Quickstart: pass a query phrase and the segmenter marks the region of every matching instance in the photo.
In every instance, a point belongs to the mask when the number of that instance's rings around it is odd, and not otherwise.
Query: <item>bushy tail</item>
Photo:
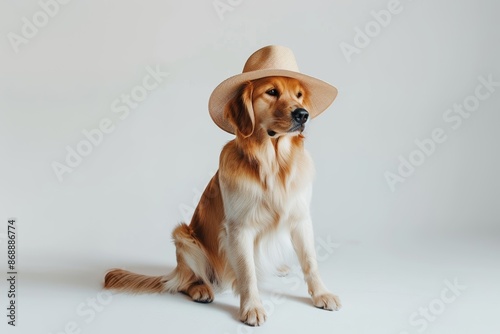
[[[105,274],[104,284],[104,288],[108,289],[136,293],[159,293],[165,291],[165,284],[168,276],[150,276],[133,273],[122,269],[114,269]]]
[[[217,281],[217,276],[209,261],[203,246],[196,238],[190,227],[185,224],[180,224],[174,231],[172,235],[176,246],[177,260],[177,267],[170,274],[161,276],[150,276],[133,273],[122,269],[114,269],[110,271],[105,275],[104,284],[104,288],[127,292],[138,293],[153,293],[186,291],[194,283],[201,281],[209,284]]]

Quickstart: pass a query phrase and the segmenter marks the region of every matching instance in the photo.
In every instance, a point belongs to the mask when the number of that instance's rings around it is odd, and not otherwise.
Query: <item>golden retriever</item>
[[[244,83],[235,98],[227,105],[224,114],[236,130],[236,138],[225,145],[220,156],[219,169],[207,186],[194,213],[190,225],[180,224],[172,233],[176,248],[177,267],[170,274],[156,277],[141,275],[118,269],[109,271],[105,277],[104,288],[135,292],[183,292],[198,302],[208,303],[214,300],[214,291],[230,286],[240,297],[239,319],[250,326],[259,326],[265,322],[266,314],[259,296],[255,261],[261,241],[273,235],[279,230],[285,230],[298,257],[314,306],[328,310],[338,310],[341,305],[338,297],[328,291],[319,275],[314,245],[313,232],[309,210],[312,190],[313,162],[304,147],[304,137],[302,133],[308,119],[308,93],[298,80],[285,77],[267,77]]]

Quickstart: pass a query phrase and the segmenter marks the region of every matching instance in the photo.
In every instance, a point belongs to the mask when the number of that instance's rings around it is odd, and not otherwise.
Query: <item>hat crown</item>
[[[299,72],[298,66],[293,52],[288,48],[283,46],[271,45],[262,48],[253,53],[248,59],[245,64],[242,73],[268,69],[286,70],[295,72]]]

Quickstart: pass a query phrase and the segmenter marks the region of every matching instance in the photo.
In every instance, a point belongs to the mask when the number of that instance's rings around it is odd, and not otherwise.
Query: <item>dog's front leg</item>
[[[309,293],[312,298],[314,306],[324,309],[331,310],[336,310],[340,309],[341,305],[339,298],[335,295],[329,292],[325,286],[319,274],[314,245],[314,240],[311,219],[307,218],[296,226],[291,232],[292,242],[296,252],[304,274],[304,277],[308,286]]]
[[[239,317],[242,322],[251,326],[258,326],[264,323],[266,319],[266,314],[259,296],[254,258],[254,248],[255,232],[250,228],[245,227],[241,222],[228,222],[227,228],[228,236],[228,242],[227,255],[236,277],[236,285],[237,291],[240,295],[240,306]]]

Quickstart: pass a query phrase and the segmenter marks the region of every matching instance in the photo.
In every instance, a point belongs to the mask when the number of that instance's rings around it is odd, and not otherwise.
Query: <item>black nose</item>
[[[309,115],[308,111],[303,108],[296,108],[292,113],[292,118],[297,122],[300,124],[305,124],[308,119]]]

